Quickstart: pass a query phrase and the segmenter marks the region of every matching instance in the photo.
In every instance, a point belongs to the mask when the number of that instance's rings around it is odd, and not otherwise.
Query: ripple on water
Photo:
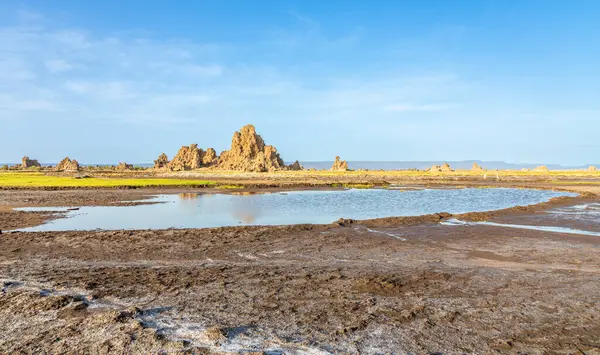
[[[281,225],[310,223],[315,224],[328,224],[340,218],[348,218],[362,220],[398,216],[414,216],[441,212],[458,213],[489,211],[544,202],[552,198],[562,196],[575,196],[576,194],[552,191],[521,189],[468,189],[429,189],[402,191],[394,189],[355,189],[328,191],[292,191],[285,194],[254,194],[248,195],[214,194],[160,195],[149,201],[161,203],[131,206],[103,206],[81,207],[75,211],[61,211],[68,217],[54,220],[40,226],[23,229],[25,231],[38,231],[144,229],[189,228],[204,228],[243,225]]]
[[[446,221],[440,222],[442,225],[453,226],[490,226],[510,228],[532,230],[556,233],[571,234],[579,235],[600,236],[600,232],[589,231],[564,227],[548,226],[523,225],[513,224],[509,224],[490,222],[485,221],[477,222],[471,222],[463,221],[456,219],[450,219]]]

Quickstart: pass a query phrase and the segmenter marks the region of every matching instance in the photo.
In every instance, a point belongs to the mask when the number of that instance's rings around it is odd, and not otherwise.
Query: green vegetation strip
[[[64,188],[71,187],[149,187],[176,186],[188,186],[192,187],[211,186],[216,186],[217,182],[205,180],[178,179],[156,178],[136,178],[132,179],[118,178],[103,179],[99,178],[77,178],[65,176],[49,176],[33,173],[24,174],[2,173],[0,176],[0,187],[16,188],[37,187],[43,188],[48,187]]]

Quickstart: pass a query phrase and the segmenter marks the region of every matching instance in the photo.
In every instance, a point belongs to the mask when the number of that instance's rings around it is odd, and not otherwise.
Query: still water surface
[[[555,197],[576,195],[570,193],[521,189],[503,189],[429,189],[419,190],[381,189],[355,189],[331,191],[301,191],[254,194],[196,194],[162,195],[156,196],[148,201],[164,203],[147,205],[120,207],[106,207],[102,206],[82,207],[78,210],[65,212],[68,218],[61,218],[36,227],[21,229],[28,231],[39,231],[141,229],[200,228],[241,225],[277,225],[311,223],[316,224],[330,223],[340,218],[367,219],[396,216],[413,216],[440,212],[459,213],[495,210],[543,202]],[[60,210],[53,207],[45,210]],[[24,210],[41,210],[37,208]]]

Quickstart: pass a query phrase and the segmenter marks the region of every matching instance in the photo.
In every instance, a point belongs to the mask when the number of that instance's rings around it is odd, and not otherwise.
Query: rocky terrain
[[[485,170],[476,162],[474,162],[471,170],[475,172],[481,172]]]
[[[165,153],[163,153],[156,159],[158,160],[154,160],[154,168],[157,169],[161,169],[166,168],[169,162],[168,157]]]
[[[29,157],[25,156],[22,159],[21,169],[27,169],[33,167],[41,167],[41,165],[37,160],[29,159]]]
[[[450,172],[454,171],[447,162],[442,165],[440,167],[439,165],[435,165],[430,168],[429,171],[434,172]]]
[[[254,172],[263,172],[281,170],[287,169],[285,164],[277,152],[276,148],[265,143],[261,136],[257,134],[254,125],[246,125],[238,132],[236,131],[233,136],[230,150],[222,152],[218,160],[217,168],[223,170],[243,171]]]
[[[218,159],[215,149],[211,148],[207,148],[207,150],[203,152],[202,157],[202,165],[206,167],[214,166],[217,163]]]
[[[347,171],[348,169],[348,165],[347,161],[343,160],[338,156],[336,156],[336,157],[333,164],[331,168],[332,171]]]
[[[304,169],[303,167],[297,159],[295,162],[289,165],[289,169],[295,171],[299,171]]]
[[[363,223],[346,221],[338,224],[267,227],[232,227],[215,229],[28,233],[4,233],[0,241],[0,353],[79,353],[316,354],[463,354],[598,354],[600,350],[600,318],[598,238],[491,226],[449,226],[439,224],[440,215],[416,218],[401,218]],[[529,208],[490,215],[491,221],[546,224],[564,221],[539,209]],[[82,196],[93,198],[94,191],[68,192],[44,193],[39,202]],[[34,190],[19,196],[19,200],[36,199]],[[571,224],[572,228],[593,229],[594,225]],[[572,203],[595,203],[594,199]]]
[[[76,160],[72,160],[68,157],[67,157],[62,160],[62,161],[58,163],[54,169],[57,171],[75,172],[80,170],[80,168],[79,164]]]
[[[128,164],[125,162],[119,162],[119,163],[115,168],[115,169],[120,171],[129,170],[133,169],[133,165],[132,164]]]
[[[181,147],[177,154],[169,161],[167,155],[163,153],[158,159],[154,161],[154,169],[167,169],[173,171],[182,171],[193,170],[203,168],[212,168],[218,170],[222,170],[248,172],[270,172],[282,170],[302,170],[301,164],[297,161],[289,166],[285,165],[276,148],[270,145],[266,145],[262,137],[256,133],[255,127],[251,125],[247,125],[238,132],[234,133],[230,149],[222,152],[219,157],[213,148],[209,148],[205,151],[196,144]]]
[[[175,156],[173,158],[166,166],[169,169],[173,171],[180,171],[196,169],[200,168],[202,165],[202,160],[203,150],[197,147],[197,144],[192,144],[189,146],[182,146]]]

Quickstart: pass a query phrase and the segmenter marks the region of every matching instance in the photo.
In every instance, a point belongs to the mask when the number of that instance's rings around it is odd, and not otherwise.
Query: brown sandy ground
[[[452,227],[431,223],[372,229],[357,224],[348,227],[330,226],[247,227],[189,230],[29,233],[9,233],[0,238],[0,273],[5,284],[0,299],[0,353],[74,352],[87,353],[155,353],[162,349],[175,352],[261,351],[273,349],[289,353],[435,353],[521,353],[592,354],[600,352],[600,263],[597,238],[490,227]]]
[[[22,233],[0,234],[0,353],[278,353],[423,354],[499,353],[508,354],[600,354],[600,239],[596,237],[484,226],[447,226],[434,223],[441,218],[435,215],[421,218],[380,220],[327,226],[242,227],[188,230]],[[113,204],[122,201],[134,201],[161,190],[85,190],[77,191],[0,191],[1,206]],[[582,203],[582,199],[563,199],[541,206],[462,217],[523,224],[568,223],[544,212],[556,206]],[[560,188],[595,193],[598,187],[561,184]],[[595,229],[586,223],[569,221],[570,228]],[[584,202],[599,202],[592,196]],[[538,182],[537,187],[554,188]]]

